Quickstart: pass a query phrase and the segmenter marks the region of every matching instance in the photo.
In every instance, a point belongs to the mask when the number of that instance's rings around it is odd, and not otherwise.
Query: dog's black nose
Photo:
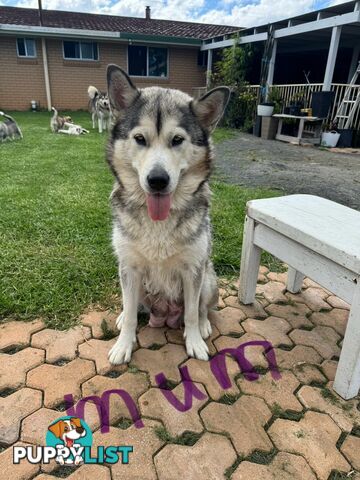
[[[76,432],[80,434],[83,433],[84,429],[83,427],[77,427],[76,430]]]
[[[166,171],[160,168],[156,168],[151,171],[147,177],[147,180],[148,184],[152,191],[159,192],[163,191],[164,190],[168,187],[170,180],[170,178]]]

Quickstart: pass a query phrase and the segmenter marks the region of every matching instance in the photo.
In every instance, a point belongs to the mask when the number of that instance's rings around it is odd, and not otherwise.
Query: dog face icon
[[[86,437],[86,431],[82,425],[80,418],[73,417],[67,420],[60,420],[53,424],[48,427],[49,431],[50,431],[58,438],[63,441],[64,445],[67,447],[72,447],[77,440],[82,437]]]

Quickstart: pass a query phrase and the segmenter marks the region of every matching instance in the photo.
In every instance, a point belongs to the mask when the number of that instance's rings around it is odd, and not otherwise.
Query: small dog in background
[[[60,133],[65,134],[78,136],[80,135],[89,133],[89,131],[82,127],[78,125],[70,124],[69,128],[67,129],[61,129],[57,132]]]
[[[6,119],[0,123],[0,139],[2,142],[7,140],[22,139],[23,137],[22,133],[19,127],[13,117],[10,116],[1,111],[0,110],[0,115]]]
[[[53,115],[50,122],[51,129],[53,133],[59,133],[78,136],[82,134],[90,133],[89,131],[78,125],[74,125],[72,118],[69,116],[60,116],[57,110],[52,106]]]
[[[52,106],[53,115],[50,121],[50,123],[51,129],[53,133],[57,133],[66,126],[69,127],[74,124],[73,123],[72,118],[69,116],[61,116],[59,115],[57,110],[53,107]]]
[[[90,98],[89,105],[89,109],[92,116],[92,120],[93,128],[95,128],[96,120],[98,123],[98,129],[100,134],[106,129],[110,130],[111,123],[111,119],[109,101],[108,94],[100,91],[94,86],[89,86],[88,90],[88,94]]]

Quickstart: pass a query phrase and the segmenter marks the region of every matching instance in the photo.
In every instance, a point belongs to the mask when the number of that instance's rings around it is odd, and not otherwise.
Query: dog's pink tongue
[[[147,203],[148,213],[151,219],[155,221],[163,221],[168,217],[170,209],[171,203],[171,198],[170,194],[160,195],[162,194],[147,194]]]

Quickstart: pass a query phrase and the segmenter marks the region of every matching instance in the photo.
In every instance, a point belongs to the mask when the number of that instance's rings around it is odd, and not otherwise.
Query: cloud
[[[346,3],[350,0],[333,0],[331,1],[330,1],[328,6],[338,5],[341,4]]]
[[[211,10],[202,15],[199,20],[206,23],[218,23],[230,25],[238,25],[248,27],[266,24],[278,20],[306,13],[313,10],[313,0],[297,0],[296,2],[287,0],[277,0],[275,8],[274,5],[274,0],[260,0],[259,2],[242,6],[234,5],[229,13],[226,9],[218,10]]]

